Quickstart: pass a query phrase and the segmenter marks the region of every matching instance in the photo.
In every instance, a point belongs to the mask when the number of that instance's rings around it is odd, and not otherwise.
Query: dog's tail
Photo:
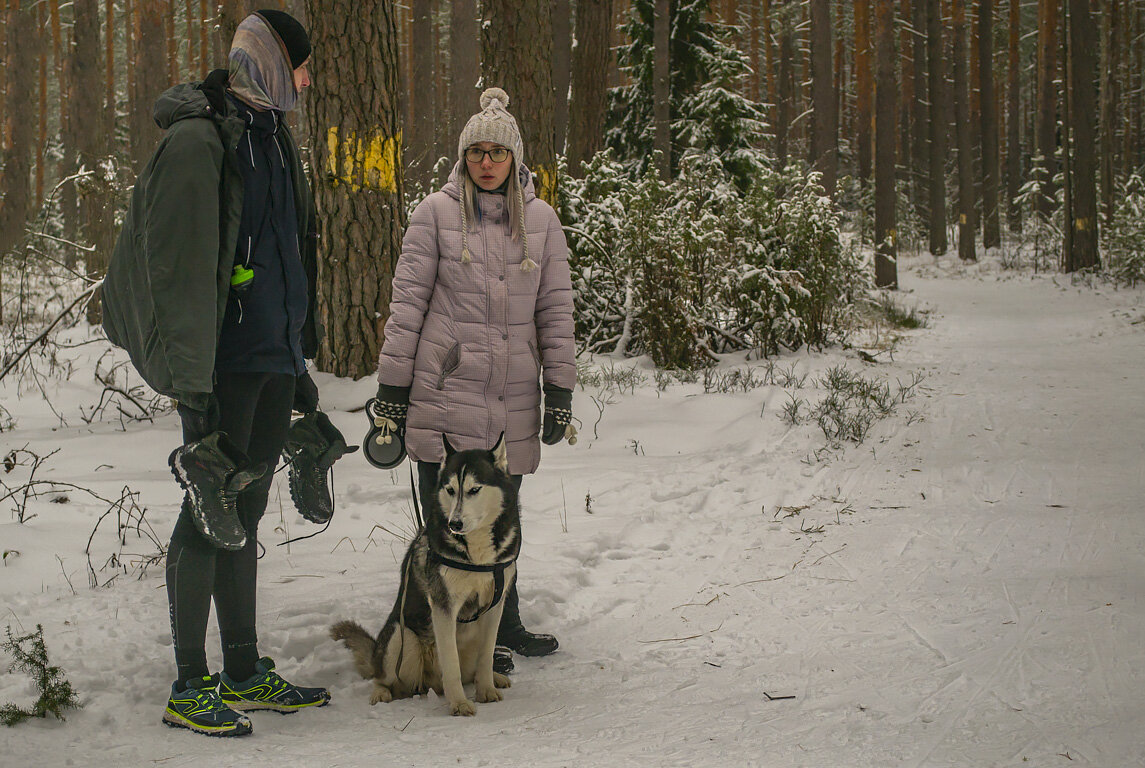
[[[362,627],[353,621],[345,620],[333,625],[330,630],[330,636],[335,640],[340,640],[352,652],[355,668],[363,678],[370,679],[376,676],[374,657],[377,645],[376,640]]]

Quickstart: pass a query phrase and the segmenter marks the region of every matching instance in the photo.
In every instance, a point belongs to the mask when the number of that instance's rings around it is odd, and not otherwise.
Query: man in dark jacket
[[[215,736],[251,733],[250,721],[241,710],[270,709],[285,712],[329,703],[327,690],[290,685],[275,672],[273,660],[258,655],[255,622],[257,527],[266,505],[274,467],[284,450],[297,464],[320,455],[330,463],[347,450],[343,439],[318,410],[318,392],[305,367],[316,351],[315,304],[316,246],[314,206],[295,142],[283,118],[309,83],[310,42],[303,27],[287,13],[266,9],[250,15],[238,26],[229,56],[229,69],[212,72],[203,83],[175,86],[156,103],[155,120],[167,133],[139,177],[103,288],[104,327],[110,341],[128,350],[133,363],[152,388],[177,400],[185,444],[170,455],[171,470],[187,493],[167,553],[166,573],[177,673],[163,721]],[[206,663],[205,633],[213,599],[223,647],[223,671],[211,676]],[[328,510],[301,509],[310,519],[329,519]],[[306,415],[291,427],[292,408]],[[298,478],[291,467],[292,496]],[[314,479],[313,460],[306,476]]]

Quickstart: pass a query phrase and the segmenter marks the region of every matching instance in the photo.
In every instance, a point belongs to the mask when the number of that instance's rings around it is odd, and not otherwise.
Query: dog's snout
[[[460,533],[463,528],[463,522],[459,520],[450,520],[448,523],[448,527],[451,532],[456,533]]]

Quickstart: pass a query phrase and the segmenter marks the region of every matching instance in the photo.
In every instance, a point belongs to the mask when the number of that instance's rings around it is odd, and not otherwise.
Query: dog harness
[[[471,623],[479,619],[502,599],[504,592],[504,573],[506,568],[515,562],[516,558],[507,562],[488,565],[481,565],[449,559],[442,556],[433,550],[429,550],[427,554],[429,561],[435,564],[465,571],[483,573],[492,573],[494,577],[494,593],[490,604],[480,610],[470,618],[457,618],[458,623]]]

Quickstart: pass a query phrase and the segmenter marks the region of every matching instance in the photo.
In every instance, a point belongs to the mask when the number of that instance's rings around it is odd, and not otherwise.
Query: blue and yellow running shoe
[[[218,674],[190,681],[186,690],[178,691],[178,683],[173,684],[171,694],[162,720],[170,726],[187,728],[198,733],[214,736],[238,736],[252,733],[252,727],[249,718],[229,708],[221,699],[217,690],[219,679]]]
[[[296,686],[284,680],[274,670],[275,662],[267,656],[255,663],[256,674],[246,681],[236,682],[223,671],[220,676],[220,697],[227,706],[237,710],[271,710],[283,713],[290,713],[306,707],[321,707],[329,703],[331,696],[325,688],[307,688]]]

